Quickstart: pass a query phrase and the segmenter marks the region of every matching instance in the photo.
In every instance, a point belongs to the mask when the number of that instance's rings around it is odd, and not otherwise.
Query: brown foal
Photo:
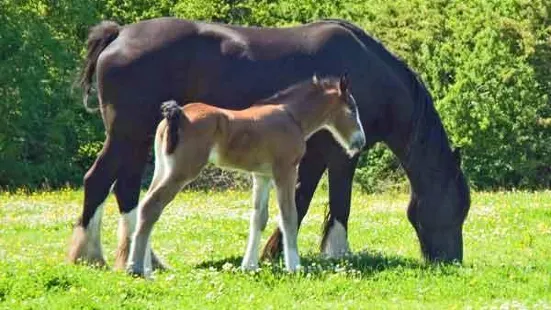
[[[268,220],[268,200],[271,181],[275,184],[281,217],[280,226],[283,236],[285,266],[288,271],[295,271],[300,265],[297,243],[297,212],[295,206],[295,190],[297,175],[297,167],[305,151],[307,138],[319,130],[327,129],[351,157],[365,146],[365,135],[359,119],[356,103],[349,90],[346,76],[339,78],[330,77],[322,79],[315,77],[294,85],[244,110],[238,111],[223,109],[201,103],[190,103],[181,108],[173,101],[165,102],[162,107],[164,118],[157,128],[155,140],[155,171],[149,190],[138,208],[138,219],[127,264],[127,272],[140,275],[149,275],[151,268],[150,234],[163,209],[185,185],[194,180],[208,162],[220,167],[251,172],[253,177],[253,211],[251,216],[249,238],[242,264],[242,269],[249,270],[258,268],[258,248],[261,234]]]

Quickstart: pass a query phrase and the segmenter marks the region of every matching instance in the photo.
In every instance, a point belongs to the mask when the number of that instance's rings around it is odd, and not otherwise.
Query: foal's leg
[[[68,255],[68,260],[74,264],[81,259],[85,262],[105,265],[105,261],[102,250],[100,234],[101,230],[101,221],[104,202],[116,177],[116,172],[119,167],[120,161],[119,153],[121,145],[110,136],[108,136],[105,141],[102,149],[96,160],[84,177],[84,201],[82,213],[74,229],[73,236]]]
[[[138,218],[136,228],[131,245],[127,266],[127,271],[134,274],[148,276],[152,270],[151,261],[150,236],[153,226],[159,218],[164,208],[169,202],[173,200],[176,195],[180,190],[189,180],[176,179],[167,175],[155,188],[151,188],[146,195],[138,208]]]
[[[327,167],[326,163],[325,154],[326,149],[323,146],[327,144],[327,139],[332,139],[329,132],[323,131],[312,136],[307,143],[307,151],[302,159],[298,169],[298,182],[295,197],[299,226],[307,212],[313,196],[320,179]],[[267,241],[262,253],[262,259],[274,259],[282,250],[282,234],[280,228],[277,227]]]
[[[186,150],[182,147],[173,154],[168,156],[164,154],[155,159],[164,161],[163,169],[165,169],[164,176],[158,174],[162,181],[155,180],[152,183],[148,192],[138,208],[138,219],[136,229],[132,241],[127,266],[127,271],[134,274],[148,276],[151,271],[151,263],[150,236],[153,226],[158,219],[164,208],[186,184],[195,179],[207,162],[210,147],[197,144],[192,140],[187,142],[196,148]]]
[[[285,265],[287,270],[293,272],[298,268],[300,268],[300,259],[298,253],[297,239],[298,227],[298,221],[297,212],[295,204],[295,187],[297,175],[296,167],[290,166],[292,167],[278,167],[274,169],[274,179],[277,190],[277,195],[281,218],[280,227],[283,237],[283,245]]]
[[[253,174],[253,210],[251,214],[248,244],[246,250],[242,263],[242,269],[247,270],[256,270],[258,267],[258,248],[262,231],[265,229],[268,219],[268,209],[269,193],[271,185],[271,178],[263,175]]]

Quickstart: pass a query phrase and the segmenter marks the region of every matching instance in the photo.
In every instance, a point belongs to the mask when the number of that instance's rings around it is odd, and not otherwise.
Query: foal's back
[[[177,156],[194,156],[194,161],[203,162],[207,160],[220,167],[270,174],[277,165],[293,163],[298,164],[305,150],[305,142],[300,128],[280,105],[261,105],[238,111],[223,109],[202,103],[192,103],[184,106],[182,110],[185,117],[180,121],[179,132],[180,140],[176,150]]]

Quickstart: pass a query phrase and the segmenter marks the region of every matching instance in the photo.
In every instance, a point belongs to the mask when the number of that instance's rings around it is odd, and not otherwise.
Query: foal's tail
[[[172,154],[177,145],[179,139],[178,132],[181,118],[183,115],[180,107],[175,100],[171,100],[163,103],[161,109],[163,116],[166,120],[167,124],[167,135],[166,142],[167,140],[166,153],[168,154]]]
[[[103,21],[90,29],[87,41],[87,54],[83,69],[81,73],[79,84],[84,89],[83,101],[84,106],[88,112],[94,112],[98,110],[97,108],[90,108],[87,101],[91,91],[92,78],[96,70],[96,66],[98,58],[102,51],[113,41],[118,37],[121,27],[121,26],[112,21]]]

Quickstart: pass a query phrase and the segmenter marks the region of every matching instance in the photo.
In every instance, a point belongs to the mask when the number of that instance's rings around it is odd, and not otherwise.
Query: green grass
[[[281,261],[263,265],[259,273],[243,273],[237,270],[246,243],[250,192],[182,193],[166,210],[154,231],[153,246],[172,267],[171,271],[155,275],[153,282],[132,278],[120,272],[66,264],[64,260],[72,225],[81,209],[82,191],[66,191],[28,195],[0,193],[0,308],[10,309],[127,308],[195,309],[200,308],[240,309],[245,308],[301,309],[450,308],[551,308],[551,192],[474,194],[472,208],[465,226],[465,262],[463,266],[427,266],[421,261],[416,237],[405,216],[408,195],[365,195],[355,192],[348,236],[355,255],[343,261],[326,261],[317,256],[322,218],[327,202],[327,193],[322,190],[317,194],[299,236],[300,251],[307,272],[293,276],[281,271]],[[114,198],[110,197],[107,203],[102,236],[106,256],[111,264],[114,256],[117,210]],[[271,217],[263,242],[275,226],[276,209],[273,192],[270,207]]]

